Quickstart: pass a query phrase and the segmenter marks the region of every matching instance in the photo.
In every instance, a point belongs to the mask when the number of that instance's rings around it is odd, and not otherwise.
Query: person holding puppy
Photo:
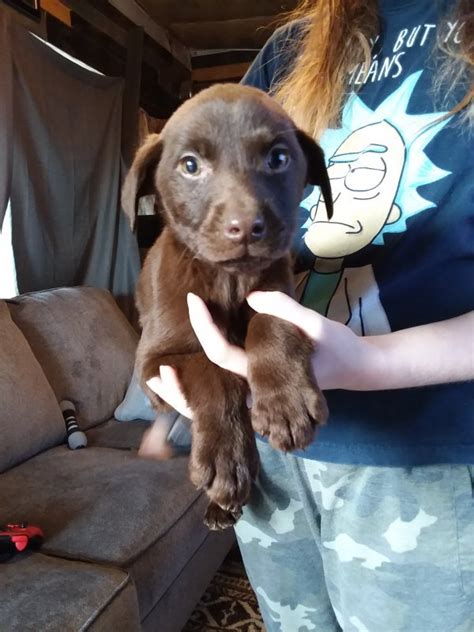
[[[435,2],[428,0],[306,0],[285,26],[278,29],[259,54],[243,81],[266,91],[278,99],[299,126],[318,140],[325,151],[334,202],[334,215],[329,218],[317,188],[308,191],[302,203],[297,262],[298,302],[280,293],[252,293],[247,300],[255,311],[274,315],[296,324],[315,342],[314,373],[329,402],[330,418],[311,446],[302,453],[282,454],[259,439],[261,471],[236,531],[249,578],[256,593],[268,632],[296,632],[300,630],[394,632],[468,632],[474,628],[474,519],[473,490],[474,436],[473,410],[474,346],[472,130],[474,125],[473,82],[473,14],[471,1]],[[246,376],[246,353],[224,341],[199,297],[188,296],[192,325],[208,357],[221,367]],[[191,417],[172,368],[165,367],[148,385],[177,409]],[[141,453],[153,455],[152,434],[144,442]]]

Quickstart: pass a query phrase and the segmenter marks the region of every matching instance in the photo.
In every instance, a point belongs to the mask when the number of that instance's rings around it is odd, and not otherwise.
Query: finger
[[[157,377],[153,377],[146,382],[147,386],[154,392],[161,397],[160,393],[162,389],[162,382],[161,378]]]
[[[147,381],[147,386],[166,402],[176,410],[185,416],[191,419],[193,414],[187,403],[181,388],[175,369],[169,366],[160,366],[160,377],[154,377]]]
[[[316,312],[301,305],[296,301],[287,295],[281,292],[264,292],[256,291],[248,295],[247,301],[251,308],[257,312],[274,316],[290,322],[306,333],[312,340],[318,340],[321,336],[321,332],[324,325],[325,318]]]
[[[182,391],[181,385],[175,368],[167,365],[160,365],[160,378],[162,383],[164,387],[168,387],[169,389],[177,392],[184,400],[184,395]]]
[[[193,419],[193,412],[190,407],[189,407],[184,394],[176,371],[172,366],[162,365],[160,368],[160,376],[163,383],[163,390],[165,393],[169,393],[169,400],[167,400],[173,408],[189,419]]]
[[[214,322],[211,315],[204,302],[201,298],[189,292],[187,298],[189,312],[190,322],[203,349],[210,360],[219,366],[245,377],[247,374],[247,357],[244,350],[229,343]]]

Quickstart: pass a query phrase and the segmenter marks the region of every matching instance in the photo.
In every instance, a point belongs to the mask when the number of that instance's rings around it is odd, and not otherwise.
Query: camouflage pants
[[[259,442],[261,473],[250,501],[236,527],[239,543],[250,580],[259,601],[267,632],[335,632],[474,632],[474,518],[472,468],[465,466],[431,466],[412,468],[387,468],[331,464],[282,454]]]

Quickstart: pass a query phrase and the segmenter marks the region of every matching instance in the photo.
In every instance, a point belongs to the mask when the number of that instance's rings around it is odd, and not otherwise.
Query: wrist
[[[356,383],[351,390],[367,391],[384,389],[390,362],[388,355],[387,348],[383,345],[378,344],[383,336],[372,336],[368,337],[358,337],[361,349],[360,354],[360,367],[355,376]]]
[[[375,337],[362,337],[354,335],[354,341],[352,347],[347,352],[349,359],[340,375],[340,385],[336,387],[346,390],[365,391],[382,389],[388,363],[385,348],[378,345]]]
[[[384,388],[383,381],[389,363],[385,347],[379,345],[378,340],[383,336],[365,337],[357,336],[353,331],[343,324],[326,319],[319,339],[317,343],[313,361],[315,375],[322,390],[331,390],[335,389],[360,391],[377,390]]]

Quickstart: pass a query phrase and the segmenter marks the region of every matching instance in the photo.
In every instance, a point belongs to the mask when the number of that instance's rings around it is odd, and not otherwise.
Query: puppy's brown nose
[[[265,221],[261,215],[257,215],[257,217],[245,218],[235,218],[228,222],[224,229],[224,233],[227,238],[237,243],[260,241],[265,236],[266,230]]]

